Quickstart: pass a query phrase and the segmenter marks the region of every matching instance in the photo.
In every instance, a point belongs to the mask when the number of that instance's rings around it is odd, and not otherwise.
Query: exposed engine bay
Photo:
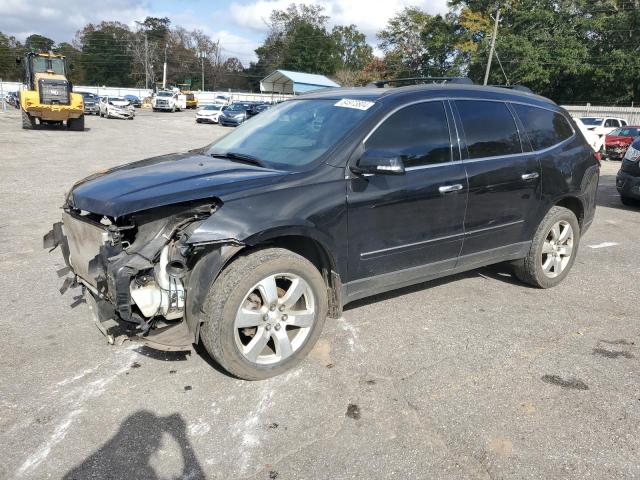
[[[185,300],[186,282],[201,246],[189,244],[188,239],[201,222],[212,215],[220,205],[218,201],[191,202],[163,207],[114,218],[76,210],[69,199],[63,208],[62,222],[56,223],[53,228],[44,238],[44,248],[61,247],[67,270],[73,274],[65,280],[61,293],[73,286],[80,286],[92,296],[91,300],[102,321],[107,317],[128,322],[137,334],[145,336],[153,329],[166,329],[181,323],[185,314]]]

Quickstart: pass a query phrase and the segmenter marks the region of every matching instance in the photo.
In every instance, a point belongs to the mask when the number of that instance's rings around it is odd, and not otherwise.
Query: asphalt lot
[[[42,250],[42,236],[59,217],[64,194],[74,181],[98,170],[148,156],[203,146],[226,131],[223,127],[195,124],[193,111],[171,114],[140,111],[134,122],[87,117],[85,133],[54,129],[21,131],[17,109],[0,114],[1,161],[0,304],[5,314],[0,317],[0,479],[114,479],[473,478],[640,478],[640,308],[638,301],[640,278],[640,208],[622,207],[614,188],[618,162],[603,162],[596,221],[583,239],[573,272],[561,286],[546,291],[529,288],[513,279],[505,267],[486,268],[387,294],[348,306],[341,320],[329,320],[313,355],[293,372],[262,382],[245,382],[228,377],[211,366],[205,353],[159,354],[139,348],[109,346],[90,320],[85,304],[72,309],[73,293],[60,296],[56,270],[64,265],[60,253]]]

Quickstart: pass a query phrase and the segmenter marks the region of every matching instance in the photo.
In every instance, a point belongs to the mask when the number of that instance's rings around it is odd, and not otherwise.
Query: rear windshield
[[[640,128],[624,127],[625,128],[620,128],[615,130],[608,135],[614,136],[635,137],[636,137],[640,136]]]
[[[295,171],[315,161],[345,137],[370,112],[361,109],[338,106],[342,101],[323,99],[315,100],[292,100],[266,110],[245,123],[224,137],[213,143],[207,150],[209,154],[224,154],[230,152],[247,155],[257,158],[267,167],[285,170]]]
[[[584,125],[589,126],[597,126],[601,125],[604,120],[603,118],[595,117],[582,117],[580,118]]]

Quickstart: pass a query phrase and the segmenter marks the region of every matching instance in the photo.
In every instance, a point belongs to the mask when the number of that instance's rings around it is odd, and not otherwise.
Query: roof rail
[[[391,84],[396,84],[403,83],[408,84],[431,83],[437,83],[468,84],[473,84],[472,80],[466,77],[409,77],[405,78],[401,78],[385,80],[378,80],[370,82],[367,86],[372,87],[382,88]]]
[[[525,86],[521,85],[489,85],[487,86],[502,88],[506,88],[510,89],[527,93],[534,93],[531,89]]]

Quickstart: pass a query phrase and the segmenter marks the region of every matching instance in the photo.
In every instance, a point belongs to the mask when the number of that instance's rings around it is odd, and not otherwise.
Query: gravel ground
[[[0,302],[5,312],[0,318],[0,457],[0,478],[64,479],[407,478],[631,478],[640,476],[640,371],[638,286],[640,282],[640,210],[621,206],[614,185],[619,162],[603,162],[597,219],[583,240],[573,272],[561,286],[545,291],[529,288],[514,280],[505,267],[491,267],[386,294],[348,306],[341,319],[329,321],[313,354],[296,370],[265,382],[244,382],[229,377],[212,367],[205,353],[163,354],[140,348],[109,346],[90,320],[85,304],[70,309],[74,294],[59,295],[56,270],[63,265],[60,253],[41,250],[41,237],[59,217],[64,193],[74,181],[95,171],[148,156],[202,146],[225,132],[223,127],[195,124],[193,112],[166,114],[141,111],[133,122],[88,117],[84,133],[56,129],[21,131],[17,110],[0,114],[2,154],[0,240]]]

